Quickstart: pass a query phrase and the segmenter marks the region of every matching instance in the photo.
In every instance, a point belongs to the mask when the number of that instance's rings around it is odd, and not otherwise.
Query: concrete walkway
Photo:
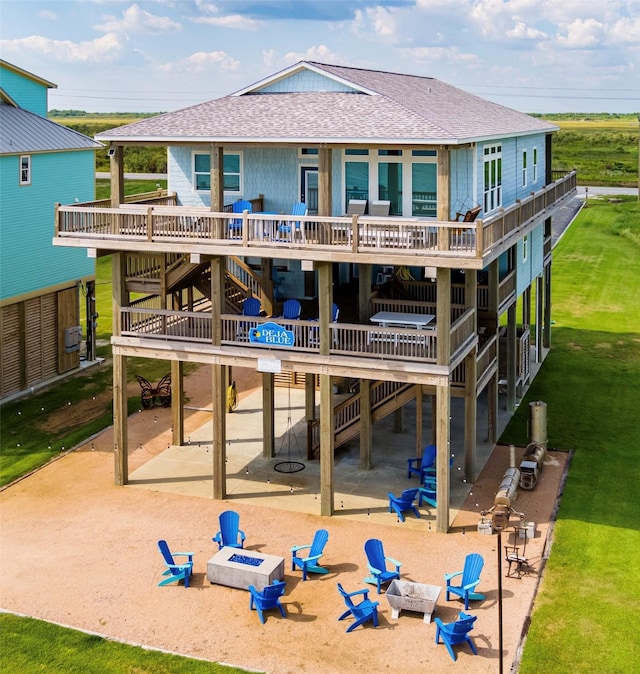
[[[262,393],[257,390],[244,399],[234,413],[227,415],[227,500],[316,515],[320,515],[320,461],[306,461],[306,425],[304,421],[304,390],[276,387],[276,458],[270,459],[262,457]],[[407,459],[415,456],[415,400],[405,405],[401,433],[395,430],[393,413],[374,425],[373,437],[373,469],[364,471],[359,465],[359,444],[356,440],[336,449],[334,475],[335,490],[334,505],[336,516],[385,524],[395,524],[395,518],[388,513],[388,491],[398,495],[402,490],[418,485],[417,478],[407,479]],[[170,493],[212,498],[213,471],[212,444],[212,422],[208,422],[189,435],[187,445],[171,447],[149,460],[130,474],[129,485]],[[454,456],[450,485],[451,501],[451,522],[472,488],[463,478],[463,401],[455,398],[452,402],[452,452]],[[478,416],[476,470],[478,475],[494,447],[486,442],[486,406],[481,395]],[[418,529],[435,528],[435,510],[425,503],[420,510],[422,518],[407,517],[406,526]],[[431,426],[431,404],[426,397],[423,401],[423,437],[428,438]],[[274,467],[280,462],[301,462],[305,469],[291,474],[278,472]],[[503,400],[500,405],[498,434],[502,431],[508,419]]]

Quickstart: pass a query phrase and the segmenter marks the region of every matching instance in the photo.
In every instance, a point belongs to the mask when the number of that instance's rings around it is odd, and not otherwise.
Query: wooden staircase
[[[387,381],[378,381],[371,384],[371,421],[374,423],[384,418],[416,397],[416,385]],[[360,392],[357,392],[335,406],[334,413],[335,449],[352,439],[359,436],[361,425],[361,415]],[[320,420],[308,421],[307,459],[312,460],[319,459],[320,447]]]

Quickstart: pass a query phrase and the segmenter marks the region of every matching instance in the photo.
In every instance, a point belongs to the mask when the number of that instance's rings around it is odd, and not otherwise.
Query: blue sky
[[[85,110],[95,112],[175,110],[231,93],[302,59],[434,77],[491,100],[524,112],[640,112],[640,0],[139,0],[2,0],[0,7],[0,57],[59,85],[49,93],[49,108]]]

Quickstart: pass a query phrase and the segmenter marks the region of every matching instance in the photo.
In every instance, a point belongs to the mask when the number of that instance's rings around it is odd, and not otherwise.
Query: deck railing
[[[435,328],[422,330],[339,323],[330,323],[331,342],[328,349],[331,355],[359,356],[363,358],[401,360],[417,360],[428,363],[436,363],[437,353],[437,338]],[[121,334],[159,339],[211,343],[212,335],[212,318],[210,313],[165,310],[137,305],[121,308]],[[306,320],[286,321],[282,319],[238,316],[231,314],[223,314],[221,322],[221,344],[226,345],[244,345],[259,349],[271,349],[266,345],[250,342],[249,335],[250,330],[265,323],[275,321],[294,334],[294,346],[290,350],[320,353],[319,322]],[[468,332],[473,324],[472,311],[468,310],[452,327],[451,334],[452,349],[457,348],[469,338]]]
[[[234,214],[227,212],[216,213],[204,208],[161,206],[150,204],[124,204],[118,209],[80,206],[56,206],[55,233],[56,238],[85,238],[88,246],[95,246],[98,241],[143,241],[162,244],[192,242],[199,245],[237,246],[239,255],[249,255],[248,247],[259,257],[259,249],[290,249],[375,254],[383,260],[385,254],[420,257],[480,258],[507,237],[544,215],[548,209],[576,189],[576,174],[573,172],[510,206],[473,223],[435,221],[427,218],[372,217],[368,216],[335,217],[311,215],[295,217],[257,213]]]

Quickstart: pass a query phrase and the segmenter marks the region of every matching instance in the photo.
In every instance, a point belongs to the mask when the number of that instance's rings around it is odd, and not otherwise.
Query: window
[[[349,161],[345,163],[345,205],[352,199],[361,200],[368,200],[369,196],[369,166],[368,162],[355,162]]]
[[[492,211],[502,206],[502,192],[501,188],[502,176],[502,169],[501,144],[484,147],[483,153],[484,171],[484,204],[483,208],[485,215]]]
[[[304,147],[300,149],[300,156],[304,157],[309,156],[317,156],[318,154],[318,148],[308,148]]]
[[[528,241],[529,235],[525,235],[523,238],[522,245],[522,262],[526,262],[527,261],[528,253]]]
[[[224,192],[227,192],[240,194],[242,185],[241,176],[241,154],[237,153],[223,154],[223,186]],[[194,164],[193,168],[194,182],[194,189],[197,191],[210,191],[210,155],[202,153],[194,153]]]
[[[538,161],[537,152],[537,148],[533,148],[533,184],[537,183],[538,178],[537,173],[538,166],[537,165]]]
[[[525,149],[522,153],[522,187],[526,187],[527,185],[527,152]]]
[[[403,179],[403,165],[398,162],[378,162],[378,173],[379,199],[390,201],[390,215],[395,216],[402,215],[403,211],[402,195]]]
[[[20,172],[19,185],[31,185],[31,157],[28,155],[21,155],[20,158]]]

